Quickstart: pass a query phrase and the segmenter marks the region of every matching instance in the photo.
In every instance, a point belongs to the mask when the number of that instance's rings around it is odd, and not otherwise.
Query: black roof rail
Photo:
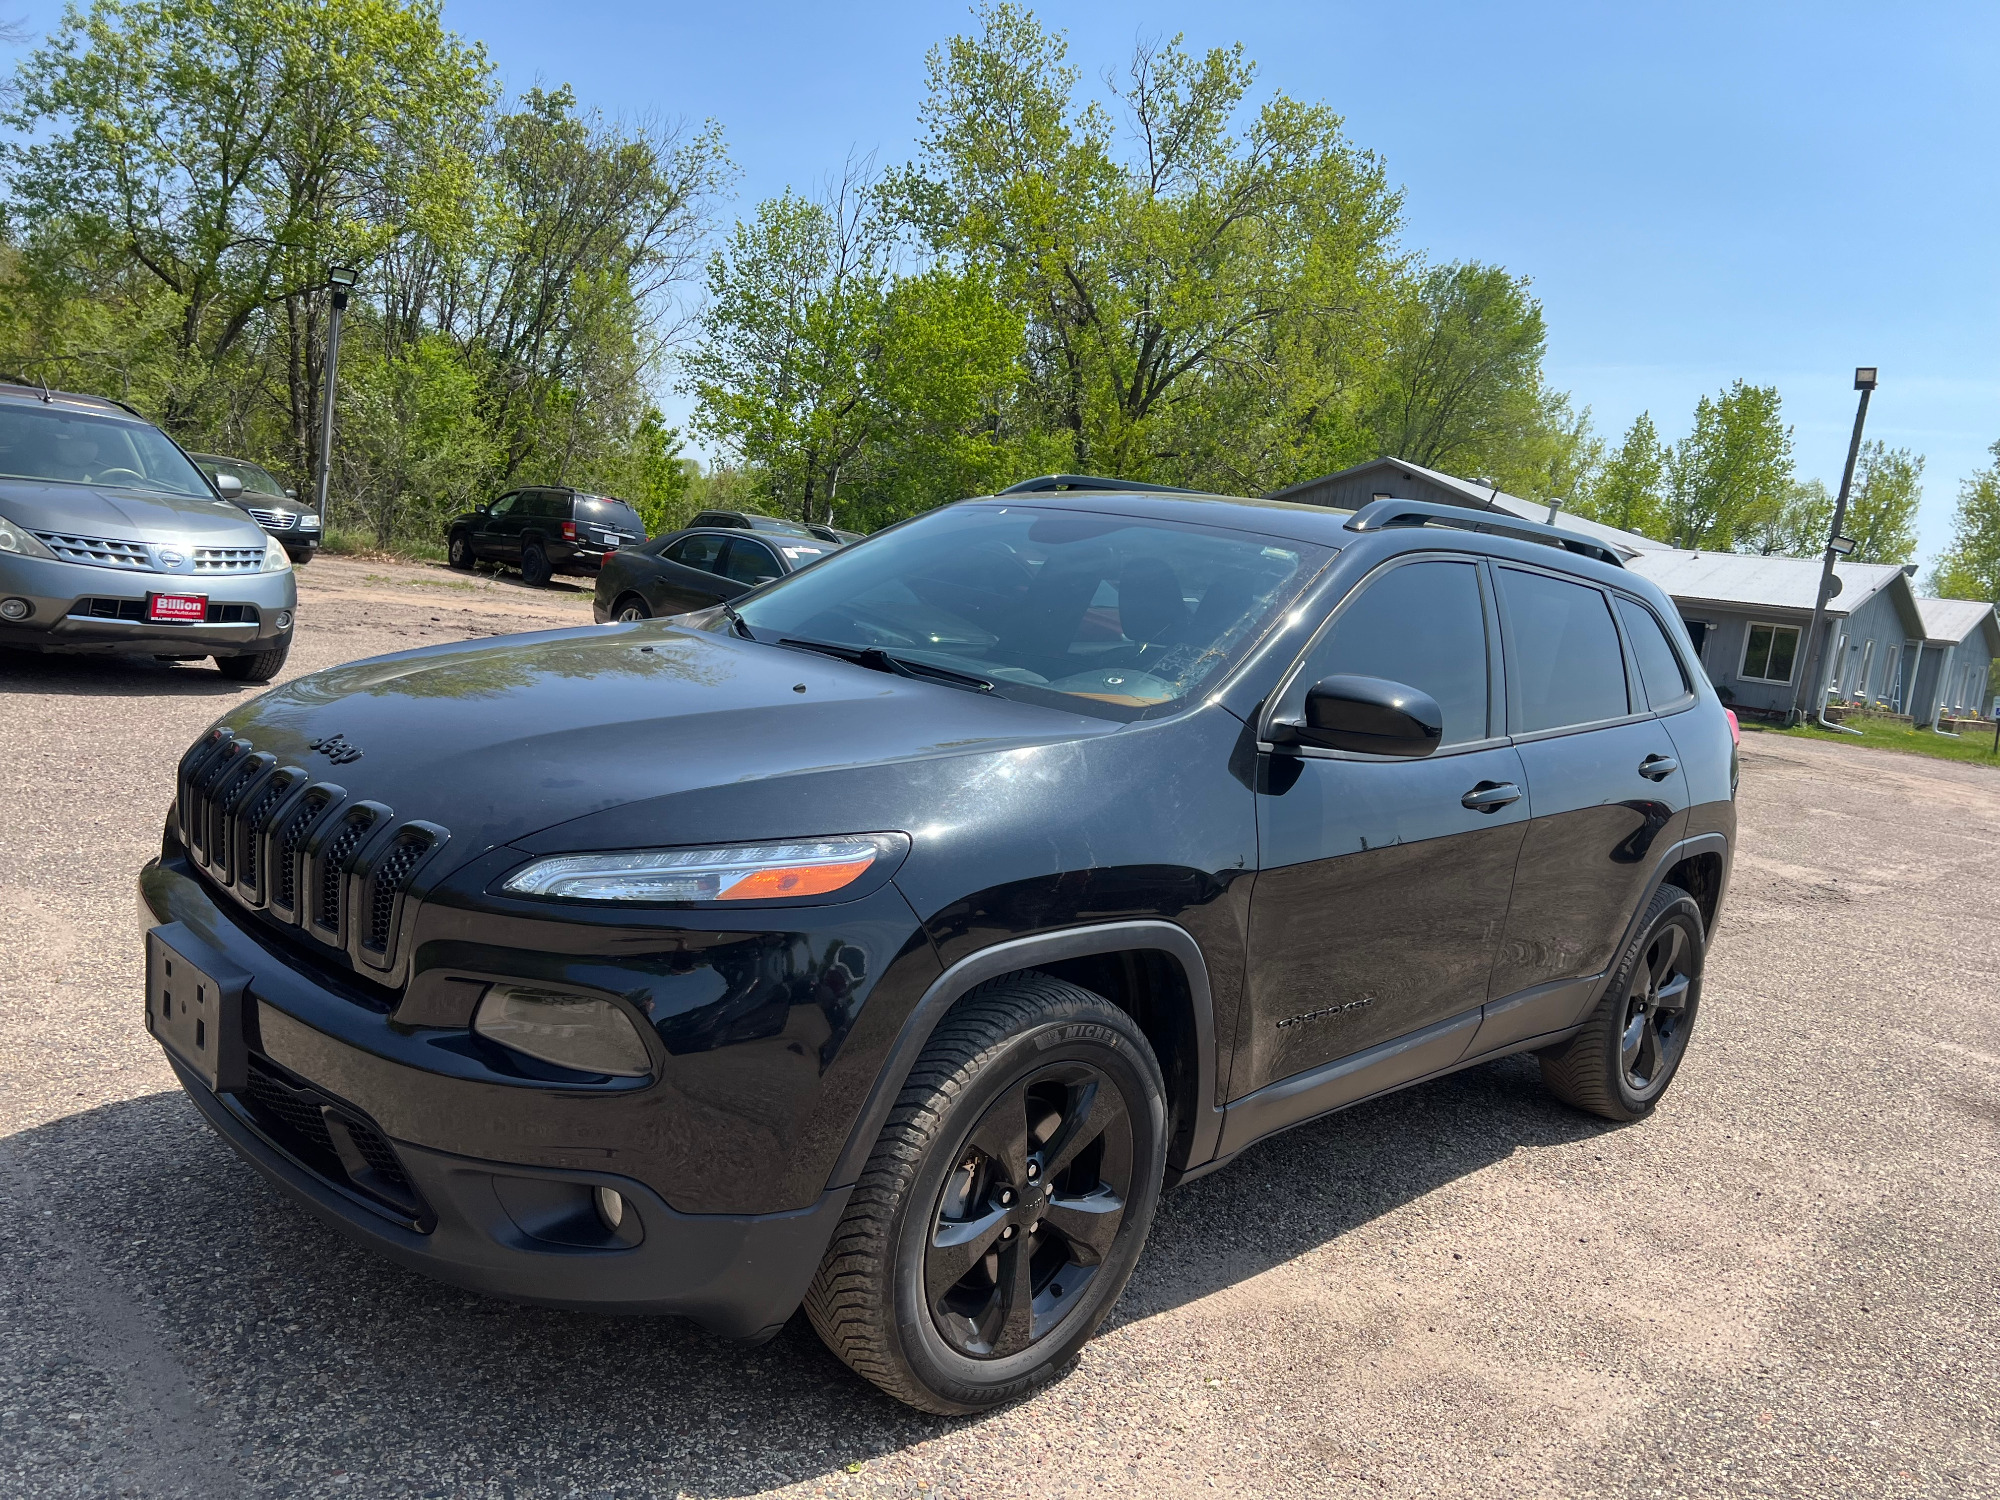
[[[1052,474],[1025,480],[997,492],[1001,495],[1045,493],[1069,490],[1115,492],[1141,492],[1195,495],[1208,493],[1203,491],[1088,475],[1066,474]]]
[[[1559,547],[1576,554],[1622,568],[1625,560],[1615,549],[1585,537],[1547,525],[1494,512],[1413,500],[1386,498],[1375,500],[1358,510],[1345,524],[1347,531],[1368,532],[1402,526],[1440,525]]]

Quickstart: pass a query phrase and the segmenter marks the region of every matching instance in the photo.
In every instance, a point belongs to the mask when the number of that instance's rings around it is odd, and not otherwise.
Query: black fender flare
[[[1732,867],[1732,852],[1729,838],[1719,831],[1691,836],[1672,845],[1654,866],[1642,896],[1628,919],[1628,925],[1613,953],[1613,960],[1597,983],[1590,988],[1588,1002],[1576,1018],[1580,1022],[1599,1002],[1617,967],[1618,959],[1638,934],[1640,925],[1670,870],[1692,856],[1714,852],[1721,858],[1722,876],[1716,899],[1717,914],[1726,895]]]
[[[1183,928],[1167,921],[1136,920],[1065,929],[1007,940],[959,959],[933,981],[903,1023],[829,1178],[828,1188],[848,1187],[857,1181],[914,1064],[938,1023],[958,999],[987,980],[1042,964],[1098,954],[1131,951],[1159,951],[1178,963],[1185,977],[1192,1009],[1197,1079],[1195,1115],[1184,1172],[1209,1160],[1217,1148],[1224,1113],[1214,1104],[1216,1055],[1213,1007],[1206,963],[1197,941]]]

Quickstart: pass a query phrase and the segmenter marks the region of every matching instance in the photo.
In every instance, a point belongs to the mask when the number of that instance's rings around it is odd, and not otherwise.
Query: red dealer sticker
[[[148,620],[160,622],[202,622],[206,619],[207,596],[180,594],[156,594],[149,597]]]

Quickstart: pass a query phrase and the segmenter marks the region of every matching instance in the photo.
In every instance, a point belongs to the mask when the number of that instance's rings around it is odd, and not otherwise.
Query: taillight
[[[563,521],[562,526],[562,532],[565,540],[575,541],[577,534],[576,524],[572,521]]]
[[[1732,739],[1732,746],[1740,747],[1741,735],[1739,719],[1733,710],[1726,709],[1725,714]]]

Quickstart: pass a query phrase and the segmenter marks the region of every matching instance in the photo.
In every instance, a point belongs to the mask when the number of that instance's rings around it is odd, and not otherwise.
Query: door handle
[[[1679,768],[1679,762],[1675,757],[1653,754],[1642,761],[1638,768],[1638,773],[1643,777],[1657,782],[1665,779]]]
[[[1492,813],[1520,799],[1521,793],[1514,783],[1483,781],[1462,796],[1461,803],[1466,809],[1484,813]]]

